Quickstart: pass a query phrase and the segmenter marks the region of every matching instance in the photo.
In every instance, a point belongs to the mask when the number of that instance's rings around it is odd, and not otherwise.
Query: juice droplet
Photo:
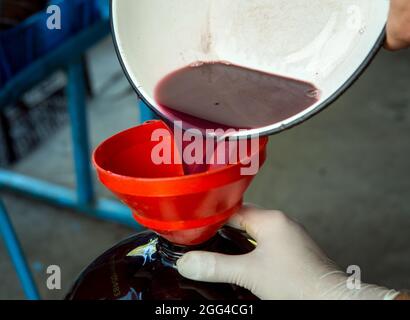
[[[190,64],[189,66],[194,68],[196,67],[200,67],[204,65],[205,63],[201,61],[197,61],[195,62]]]
[[[311,90],[307,92],[307,96],[311,98],[318,98],[320,93],[319,90]]]

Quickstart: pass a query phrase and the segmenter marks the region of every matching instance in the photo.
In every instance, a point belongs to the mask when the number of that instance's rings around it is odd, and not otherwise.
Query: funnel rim
[[[177,179],[178,181],[185,180],[192,180],[203,177],[216,174],[225,171],[234,167],[241,167],[245,165],[240,162],[233,164],[229,164],[220,168],[216,168],[209,171],[180,176],[170,177],[150,178],[134,177],[120,174],[104,169],[96,163],[95,159],[93,154],[93,163],[97,170],[98,171],[108,174],[112,177],[116,177],[120,179],[138,181],[147,183],[170,182],[175,182]],[[263,149],[260,147],[259,152]],[[267,146],[265,144],[263,147]],[[250,158],[254,156],[253,154]]]
[[[151,178],[130,176],[111,171],[105,168],[101,160],[99,155],[105,147],[109,148],[110,144],[116,144],[120,142],[129,135],[134,137],[134,133],[141,138],[141,134],[137,132],[147,125],[150,125],[168,130],[171,137],[173,137],[173,132],[165,122],[161,120],[151,120],[139,125],[121,131],[101,142],[94,151],[92,157],[93,164],[97,171],[100,181],[108,188],[112,191],[126,195],[141,196],[176,196],[205,191],[238,181],[245,178],[253,177],[256,173],[249,176],[244,176],[240,174],[239,170],[247,166],[240,161],[207,171],[187,175],[183,175],[181,154],[179,158],[174,160],[181,161],[181,175],[176,174],[170,177],[155,177]],[[257,150],[248,155],[246,159],[252,159],[258,155],[259,157],[259,168],[266,161],[266,149],[268,141],[268,137],[258,137],[259,144]],[[174,148],[178,148],[173,138]],[[129,146],[132,146],[132,141]]]
[[[197,178],[201,178],[223,172],[235,167],[241,167],[245,166],[240,160],[235,163],[225,165],[220,168],[216,168],[208,171],[186,175],[170,177],[151,178],[135,177],[116,173],[112,171],[103,168],[97,159],[98,155],[97,155],[105,145],[118,139],[123,136],[141,128],[142,126],[152,124],[165,125],[163,126],[169,130],[171,136],[174,136],[171,130],[162,120],[151,120],[145,122],[142,124],[129,128],[117,133],[101,142],[95,149],[92,155],[92,161],[94,166],[98,172],[104,172],[112,177],[116,177],[119,179],[137,181],[144,183],[172,182],[184,180],[193,180]],[[253,158],[256,154],[260,154],[265,150],[269,140],[269,138],[264,136],[265,137],[259,137],[259,143],[258,150],[246,157],[249,159]],[[182,158],[177,160],[182,162]]]
[[[247,166],[239,161],[234,164],[229,164],[220,168],[216,168],[210,171],[199,173],[171,177],[155,178],[134,177],[120,174],[104,169],[97,161],[97,154],[103,145],[112,139],[133,130],[137,129],[140,126],[137,126],[123,131],[107,139],[98,146],[93,153],[92,157],[92,161],[101,182],[113,191],[128,195],[155,196],[175,196],[187,194],[187,184],[190,183],[188,193],[194,193],[219,187],[226,184],[233,183],[239,180],[252,177],[257,174],[247,176],[237,174],[237,171]],[[266,148],[268,141],[268,137],[260,137],[258,151],[250,155],[249,160],[259,154],[259,168],[266,161]],[[213,177],[213,179],[206,179],[208,183],[202,183],[205,177]]]
[[[202,192],[213,189],[236,182],[242,179],[251,179],[255,175],[241,175],[236,172],[245,166],[241,164],[235,164],[203,173],[177,177],[157,178],[150,179],[146,178],[137,178],[119,175],[97,167],[97,171],[100,181],[113,192],[133,196],[156,197],[167,197],[178,196]],[[259,154],[261,155],[259,161],[261,166],[266,159],[266,154],[265,149]],[[214,179],[208,179],[206,184],[200,182],[202,178],[212,176]]]

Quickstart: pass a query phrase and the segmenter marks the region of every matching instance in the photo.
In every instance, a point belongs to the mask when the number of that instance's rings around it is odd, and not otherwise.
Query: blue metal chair
[[[56,70],[65,70],[68,78],[67,94],[75,168],[76,182],[75,190],[16,173],[10,170],[0,169],[0,190],[9,190],[15,192],[84,214],[133,227],[138,230],[142,228],[134,220],[128,208],[116,201],[96,198],[94,193],[90,157],[86,108],[86,92],[82,59],[85,52],[92,46],[109,34],[111,28],[107,16],[71,38],[46,55],[36,60],[8,81],[0,90],[0,107],[8,105],[18,100],[21,95]],[[15,232],[6,211],[4,204],[0,201],[0,232],[3,237],[27,298],[32,299],[38,299],[39,295]],[[141,119],[145,120],[149,119],[154,115],[142,105]]]
[[[136,224],[130,215],[128,208],[113,201],[95,199],[94,195],[91,168],[86,109],[85,85],[83,65],[81,60],[82,56],[91,46],[99,41],[109,33],[109,21],[103,20],[77,35],[46,56],[36,61],[13,78],[0,90],[0,106],[10,104],[17,100],[23,93],[47,77],[51,73],[60,69],[66,70],[68,79],[67,92],[68,105],[71,127],[77,189],[73,190],[19,174],[9,170],[0,169],[0,188],[14,191],[61,206],[101,218],[118,222],[135,227]]]

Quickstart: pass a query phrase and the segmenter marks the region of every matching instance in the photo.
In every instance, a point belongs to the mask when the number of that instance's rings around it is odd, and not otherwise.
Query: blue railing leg
[[[88,138],[86,99],[86,90],[84,76],[83,64],[81,58],[79,58],[70,63],[68,67],[68,73],[67,96],[71,125],[72,139],[75,167],[78,200],[80,204],[88,204],[94,201],[94,195],[90,157],[90,148]]]
[[[39,300],[40,298],[38,291],[32,276],[30,270],[11,222],[9,218],[4,205],[0,199],[0,233],[3,237],[8,251],[14,266],[23,288],[25,294],[28,300]]]

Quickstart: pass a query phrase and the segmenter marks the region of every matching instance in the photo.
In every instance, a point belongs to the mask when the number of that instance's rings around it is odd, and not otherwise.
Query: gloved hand
[[[385,47],[390,50],[397,50],[407,48],[410,46],[410,0],[391,0],[390,11],[389,17],[387,25],[387,38],[386,42]]]
[[[248,254],[240,256],[229,256],[220,254],[203,252],[189,252],[176,263],[180,274],[187,278],[200,281],[228,283],[235,284],[248,289],[259,298],[264,299],[390,299],[397,297],[397,292],[380,287],[362,284],[361,290],[350,290],[347,286],[348,276],[335,265],[316,244],[301,226],[279,211],[267,211],[247,206],[243,208],[230,222],[231,226],[244,230],[257,241],[258,245],[255,250]]]

